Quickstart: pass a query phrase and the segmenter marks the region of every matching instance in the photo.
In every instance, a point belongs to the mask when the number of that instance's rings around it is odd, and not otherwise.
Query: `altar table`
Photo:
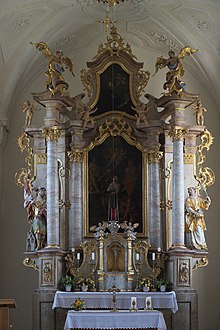
[[[166,309],[170,309],[173,313],[177,312],[178,308],[175,291],[170,292],[120,292],[116,294],[116,308],[124,310],[125,309],[129,309],[131,306],[131,297],[137,297],[137,309],[144,309],[145,305],[146,297],[151,297],[152,304],[152,308],[160,309],[164,308]],[[113,307],[112,300],[112,292],[69,292],[57,291],[55,295],[53,305],[52,307],[53,309],[58,307],[71,309],[71,304],[76,300],[74,299],[80,298],[84,300],[86,305],[86,309],[110,309]]]
[[[76,311],[70,310],[68,312],[64,328],[64,330],[77,329],[135,329],[152,328],[160,330],[165,330],[167,329],[164,318],[162,312],[158,311],[139,311],[135,312],[125,311],[119,311],[115,312],[103,310],[85,311]]]

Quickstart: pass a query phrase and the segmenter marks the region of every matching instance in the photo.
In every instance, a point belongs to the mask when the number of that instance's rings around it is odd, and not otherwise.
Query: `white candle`
[[[151,297],[147,297],[146,300],[146,309],[152,309],[152,304]]]
[[[131,297],[131,309],[137,309],[137,298],[135,297]]]
[[[140,260],[140,256],[139,253],[136,253],[136,260]]]
[[[152,259],[154,262],[155,258],[155,253],[153,251],[152,255]]]
[[[71,250],[74,254],[75,251],[75,248],[71,248]]]
[[[161,247],[158,247],[157,250],[159,252],[161,252]]]
[[[77,253],[77,260],[80,260],[80,253]]]
[[[92,260],[95,260],[95,253],[93,251],[91,255]]]

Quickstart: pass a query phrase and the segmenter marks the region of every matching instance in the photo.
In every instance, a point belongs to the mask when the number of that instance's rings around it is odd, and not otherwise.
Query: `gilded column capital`
[[[83,160],[83,156],[84,152],[82,150],[78,149],[73,149],[75,150],[70,151],[67,153],[69,158],[71,162],[82,162]]]
[[[155,151],[150,151],[148,154],[148,162],[151,163],[158,163],[163,156],[163,152]]]
[[[181,127],[177,126],[173,126],[169,132],[169,136],[172,138],[173,142],[176,141],[181,141],[183,140],[185,136],[188,131],[188,129]]]
[[[57,141],[61,135],[61,132],[59,127],[55,126],[54,127],[46,128],[42,129],[44,130],[42,131],[47,141]]]

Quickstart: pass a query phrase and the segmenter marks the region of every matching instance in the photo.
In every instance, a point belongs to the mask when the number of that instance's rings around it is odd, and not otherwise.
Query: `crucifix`
[[[113,303],[113,307],[112,311],[114,312],[117,311],[116,304],[116,292],[120,292],[120,290],[121,289],[117,288],[114,284],[111,289],[108,290],[108,291],[113,293],[112,301]]]

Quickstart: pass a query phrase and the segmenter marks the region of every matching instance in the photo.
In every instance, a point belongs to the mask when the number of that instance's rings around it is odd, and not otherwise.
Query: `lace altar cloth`
[[[170,309],[173,313],[177,312],[178,308],[175,291],[170,292],[120,292],[116,294],[116,308],[124,310],[125,309],[129,309],[131,306],[131,297],[137,297],[137,309],[144,309],[146,305],[146,298],[151,297],[152,304],[152,308],[159,309],[165,308],[166,309]],[[69,292],[57,291],[55,295],[53,305],[52,307],[53,309],[58,307],[71,309],[71,304],[76,300],[74,299],[80,298],[84,300],[87,309],[110,309],[113,307],[112,300],[112,293],[106,292]]]
[[[167,329],[164,318],[162,312],[158,311],[144,311],[130,312],[129,310],[125,311],[119,311],[115,312],[103,310],[86,311],[77,311],[69,310],[67,316],[65,323],[64,330],[69,330],[73,328],[78,329],[137,329],[156,328],[159,330],[165,330]]]

